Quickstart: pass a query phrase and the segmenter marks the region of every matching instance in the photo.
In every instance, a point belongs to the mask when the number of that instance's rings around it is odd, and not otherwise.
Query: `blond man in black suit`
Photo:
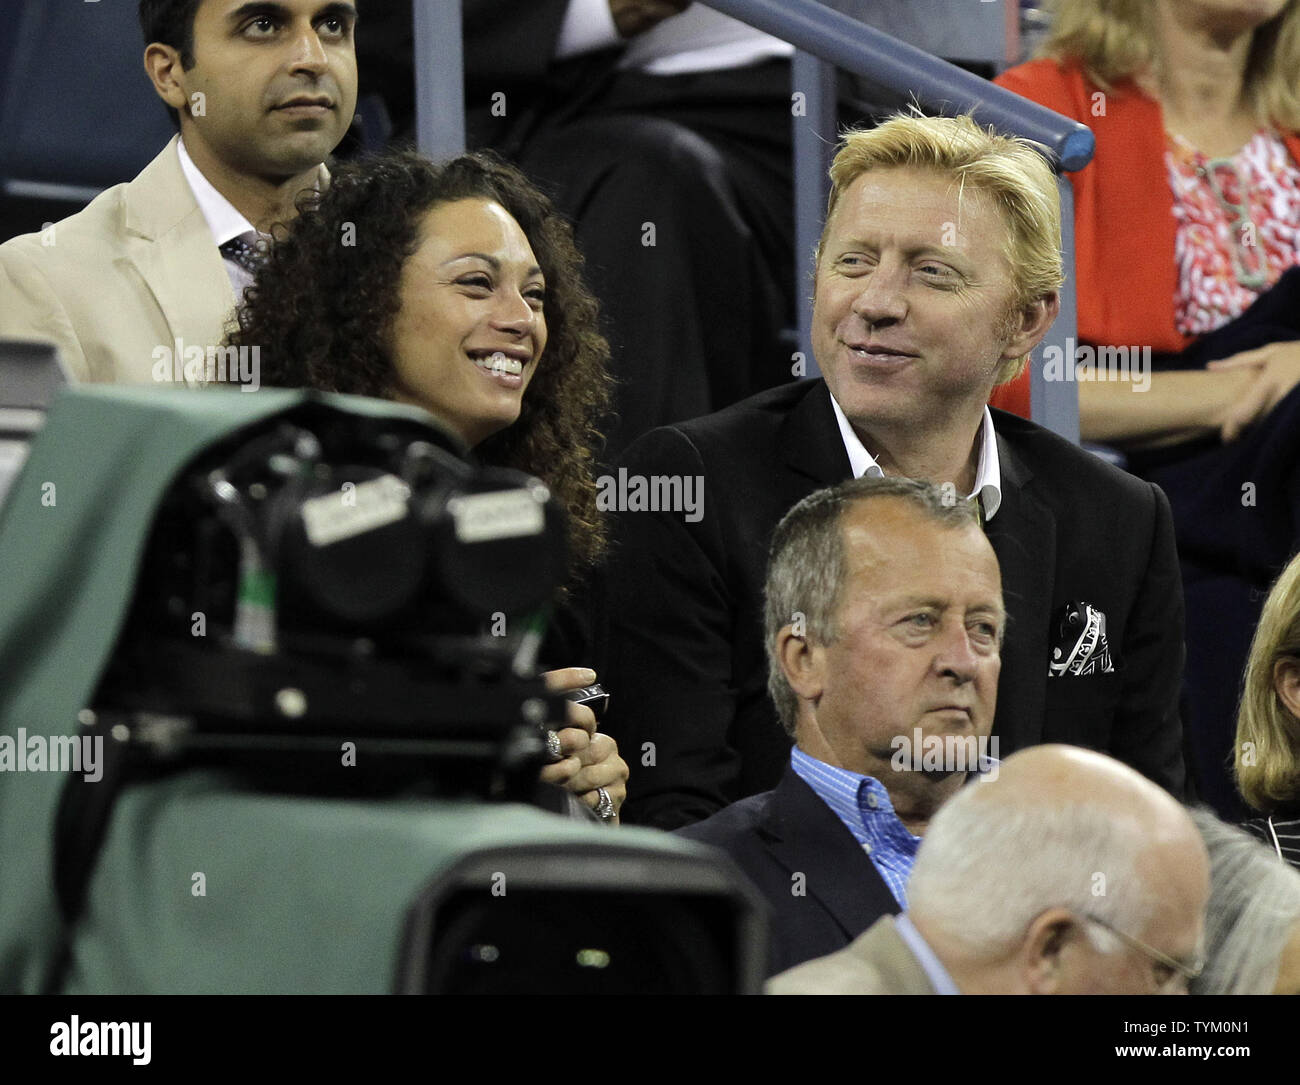
[[[737,799],[775,786],[789,757],[790,744],[767,695],[761,613],[764,569],[771,532],[790,506],[818,488],[870,472],[924,479],[976,503],[1002,570],[1008,621],[994,730],[1004,753],[1050,740],[1104,749],[1176,794],[1183,789],[1182,731],[1177,709],[1182,667],[1182,596],[1169,506],[1160,489],[1118,470],[1037,425],[985,407],[993,385],[1017,374],[1056,316],[1061,278],[1059,202],[1052,170],[1029,144],[985,132],[968,119],[907,117],[849,135],[833,166],[831,203],[817,261],[812,342],[823,379],[795,381],[708,417],[651,432],[629,449],[623,466],[629,478],[703,480],[702,512],[623,510],[612,576],[610,660],[600,669],[613,696],[608,728],[636,758],[625,818],[670,828],[701,819]]]

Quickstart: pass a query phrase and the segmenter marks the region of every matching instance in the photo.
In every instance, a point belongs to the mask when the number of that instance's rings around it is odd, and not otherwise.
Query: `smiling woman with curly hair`
[[[593,472],[601,419],[609,404],[608,347],[597,327],[597,304],[581,281],[582,262],[569,227],[546,198],[516,169],[487,154],[466,154],[437,165],[412,151],[397,151],[339,167],[326,193],[309,193],[299,201],[299,216],[272,248],[247,292],[229,345],[259,348],[262,384],[380,397],[424,407],[464,441],[480,462],[522,470],[543,480],[569,515],[570,586],[579,592],[605,546]],[[616,818],[629,772],[612,739],[598,732],[591,708],[570,703],[567,726],[556,733],[557,751],[541,777],[579,795],[604,818]],[[562,692],[593,684],[595,673],[572,667],[546,675],[551,689]],[[576,617],[562,606],[561,621]]]
[[[568,224],[520,171],[485,153],[466,154],[436,165],[413,151],[399,151],[340,166],[326,193],[304,196],[291,232],[278,240],[247,294],[231,344],[260,347],[262,383],[387,398],[423,406],[456,432],[484,463],[521,469],[542,479],[569,514],[574,574],[592,567],[606,543],[593,474],[599,422],[609,405],[608,346],[597,328],[597,304],[581,280],[582,261]]]

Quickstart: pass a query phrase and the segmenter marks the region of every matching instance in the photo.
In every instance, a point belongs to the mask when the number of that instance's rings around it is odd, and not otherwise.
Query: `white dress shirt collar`
[[[257,241],[258,233],[253,226],[211,183],[201,172],[189,156],[182,138],[178,143],[178,152],[182,171],[209,226],[218,247],[228,241],[243,236],[251,243]]]
[[[992,417],[987,405],[983,412],[980,434],[980,452],[977,467],[974,488],[968,497],[979,497],[985,521],[991,520],[1001,504],[1000,475],[1000,463]],[[832,405],[849,460],[854,479],[865,476],[880,477],[885,473],[862,443],[833,394],[831,394]]]
[[[260,234],[245,217],[217,190],[192,161],[182,140],[177,142],[181,168],[218,247],[235,238],[243,237],[249,244],[256,244]],[[253,283],[253,274],[246,268],[223,254],[223,261],[236,299],[242,298],[244,290]]]

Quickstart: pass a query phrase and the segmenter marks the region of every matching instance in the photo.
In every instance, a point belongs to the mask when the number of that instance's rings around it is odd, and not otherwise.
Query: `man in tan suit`
[[[251,9],[239,0],[140,0],[140,16],[146,39],[145,68],[156,90],[177,118],[179,134],[133,181],[106,190],[77,215],[0,246],[0,336],[53,340],[72,376],[82,380],[130,382],[201,380],[209,375],[239,294],[251,282],[258,241],[294,217],[297,196],[328,181],[323,163],[350,125],[356,102],[353,4],[320,0],[279,0]],[[240,375],[256,384],[256,372]]]
[[[909,884],[909,911],[902,916],[885,916],[844,949],[786,971],[768,983],[768,994],[1186,993],[1188,980],[1199,974],[1209,879],[1208,858],[1195,825],[1175,799],[1133,770],[1104,755],[1069,746],[1045,745],[1017,753],[1001,765],[1000,772],[966,787],[936,814],[917,856]]]

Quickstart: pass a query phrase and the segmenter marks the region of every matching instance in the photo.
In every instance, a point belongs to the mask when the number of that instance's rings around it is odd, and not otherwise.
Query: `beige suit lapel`
[[[221,341],[236,298],[207,222],[182,171],[177,150],[177,136],[157,158],[128,185],[125,200],[128,255],[160,307],[173,339],[183,339],[187,345],[217,346]]]
[[[899,933],[893,916],[885,916],[847,948],[844,953],[874,967],[885,991],[896,994],[936,994],[935,989],[921,963]]]
[[[770,994],[936,994],[935,989],[920,962],[898,932],[894,916],[885,915],[846,947],[836,952],[801,964],[769,980],[764,990]]]

